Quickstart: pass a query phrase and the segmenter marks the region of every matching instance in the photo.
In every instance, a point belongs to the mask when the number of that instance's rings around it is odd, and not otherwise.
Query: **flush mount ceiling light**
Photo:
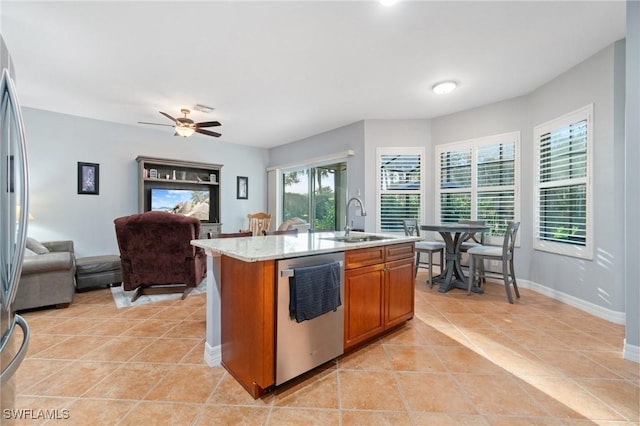
[[[454,90],[455,90],[458,84],[454,81],[451,80],[447,81],[443,81],[436,84],[432,87],[433,92],[437,94],[446,94],[450,93]]]
[[[391,6],[397,3],[400,0],[379,0],[380,4],[387,7]]]

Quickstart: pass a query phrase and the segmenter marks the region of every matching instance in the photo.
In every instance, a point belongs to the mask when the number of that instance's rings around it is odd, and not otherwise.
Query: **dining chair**
[[[461,244],[460,249],[461,252],[467,252],[471,248],[485,243],[484,235],[483,231],[478,233],[472,233],[468,234]],[[486,222],[482,220],[459,220],[458,223],[463,224],[474,225],[485,226]]]
[[[416,258],[415,265],[415,274],[417,274],[418,268],[422,267],[429,270],[429,276],[428,283],[432,289],[433,286],[433,253],[439,253],[440,261],[440,273],[442,273],[444,266],[444,254],[445,244],[440,242],[423,240],[415,243]],[[420,230],[416,219],[402,219],[404,230],[406,236],[420,236]],[[421,254],[428,254],[428,262],[421,261]]]
[[[481,246],[485,244],[484,232],[474,232],[467,235],[460,245],[460,253],[467,253],[470,248]],[[482,220],[459,220],[458,223],[472,225],[485,226],[486,222]],[[480,266],[483,277],[483,282],[487,282],[484,276],[484,262],[481,262]],[[460,264],[464,267],[468,266],[468,262],[467,264]]]
[[[271,231],[265,230],[262,231],[264,236],[275,235],[298,235],[298,230],[299,229],[295,228],[293,229],[279,230],[275,230]]]
[[[494,246],[480,245],[470,248],[467,252],[469,256],[469,270],[468,293],[470,294],[477,277],[484,278],[485,272],[481,269],[476,267],[476,262],[480,261],[484,264],[484,260],[497,260],[502,262],[502,272],[497,274],[502,275],[508,300],[512,304],[514,303],[510,288],[512,284],[517,298],[520,298],[516,280],[513,261],[516,236],[521,222],[509,222],[504,238],[502,246]]]
[[[251,231],[254,236],[258,236],[263,235],[261,231],[269,230],[271,222],[271,214],[260,212],[259,213],[247,214],[248,222],[248,227],[245,229],[241,229],[240,232]]]

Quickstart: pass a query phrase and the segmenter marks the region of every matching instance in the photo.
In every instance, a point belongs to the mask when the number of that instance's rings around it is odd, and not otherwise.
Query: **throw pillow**
[[[49,250],[43,245],[38,241],[32,238],[28,237],[27,239],[26,248],[30,249],[31,250],[37,254],[44,254],[49,253]]]
[[[37,254],[33,251],[27,248],[25,248],[25,256],[37,256]]]

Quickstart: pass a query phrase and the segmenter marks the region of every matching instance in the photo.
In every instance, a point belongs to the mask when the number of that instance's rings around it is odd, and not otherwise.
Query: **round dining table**
[[[468,280],[463,272],[461,262],[461,247],[462,243],[469,235],[480,232],[486,232],[490,231],[490,227],[485,225],[470,224],[462,223],[442,223],[444,224],[424,225],[420,225],[420,229],[424,231],[434,231],[440,233],[445,242],[445,264],[444,269],[438,277],[433,279],[439,284],[438,292],[446,292],[453,288],[468,289]],[[474,285],[471,290],[476,293],[483,293],[482,288]]]

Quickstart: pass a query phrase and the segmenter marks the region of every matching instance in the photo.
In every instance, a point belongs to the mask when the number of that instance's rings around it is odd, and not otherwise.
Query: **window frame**
[[[488,193],[501,189],[513,189],[513,221],[520,221],[521,198],[521,131],[514,131],[505,133],[436,145],[434,158],[435,166],[435,204],[436,208],[435,217],[439,221],[442,213],[441,198],[442,194],[451,193],[470,193],[470,220],[478,220],[478,202],[479,194]],[[478,186],[478,149],[489,146],[497,145],[510,141],[514,142],[514,173],[512,185]],[[469,188],[442,188],[441,181],[441,154],[453,151],[463,151],[470,150],[471,182]],[[504,239],[503,236],[484,235],[485,243],[491,245],[502,245]],[[520,245],[520,234],[516,240],[516,246]]]
[[[534,158],[533,183],[533,193],[534,219],[532,229],[534,250],[569,256],[589,260],[593,260],[594,245],[593,240],[593,148],[593,102],[583,107],[538,125],[533,128]],[[541,215],[540,195],[541,189],[556,188],[571,186],[579,184],[585,184],[585,245],[572,244],[568,242],[558,242],[539,239],[539,234]],[[566,179],[548,182],[541,182],[540,176],[541,150],[541,136],[559,129],[580,122],[586,119],[586,172],[584,177]]]
[[[420,223],[424,221],[425,212],[424,205],[426,194],[425,182],[426,172],[426,151],[425,147],[376,147],[376,232],[382,232],[382,205],[381,200],[383,195],[389,194],[408,195],[418,195],[420,200],[417,220]],[[381,159],[383,155],[411,155],[419,157],[420,165],[420,175],[419,180],[420,184],[420,188],[416,189],[394,190],[382,190],[382,186]],[[393,233],[390,231],[383,231],[386,233]],[[397,231],[400,232],[404,233],[404,231]]]

